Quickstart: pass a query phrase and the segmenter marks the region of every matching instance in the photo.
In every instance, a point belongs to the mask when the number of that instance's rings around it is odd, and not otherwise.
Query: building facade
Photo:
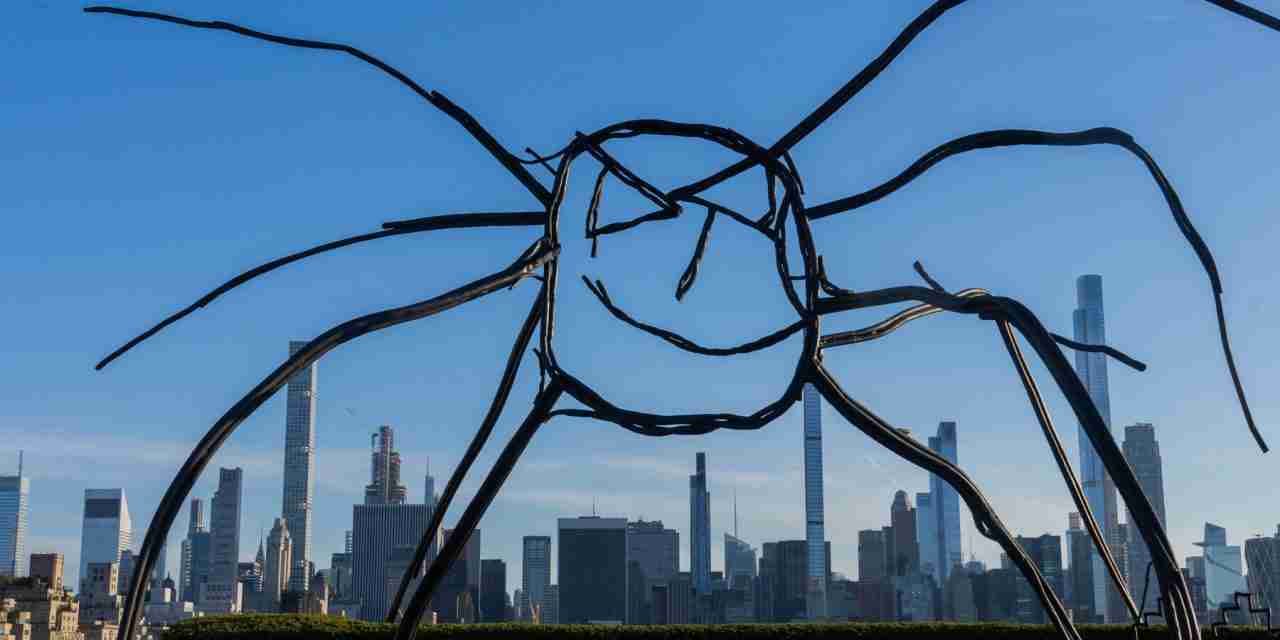
[[[806,561],[807,590],[806,597],[806,617],[810,620],[823,620],[828,618],[827,595],[826,591],[829,568],[825,552],[825,531],[821,402],[821,394],[810,384],[805,384],[802,394],[804,433],[804,477]]]
[[[29,480],[22,475],[22,468],[20,464],[17,476],[0,476],[0,576],[23,577],[28,574],[26,545],[28,526],[29,494]]]
[[[710,577],[710,496],[707,485],[706,453],[697,452],[695,474],[690,476],[690,553],[691,573],[695,591],[699,594],[709,594],[711,590]]]
[[[425,534],[431,516],[430,507],[419,504],[374,504],[353,506],[353,583],[354,599],[362,601],[360,619],[375,621],[383,619],[390,608],[390,598],[387,592],[387,563],[396,547],[415,547]],[[434,547],[438,550],[438,540]]]
[[[762,604],[761,622],[783,622],[802,621],[808,619],[809,571],[807,539],[763,543],[759,570],[760,598],[768,600]],[[825,566],[829,566],[830,543],[824,543]]]
[[[104,562],[119,563],[121,552],[129,548],[132,535],[132,526],[124,489],[86,489],[84,496],[84,508],[79,569],[81,580],[88,574],[88,564],[92,562]]]
[[[472,532],[465,544],[462,552],[449,568],[438,587],[433,602],[441,623],[475,622],[479,620],[481,577],[480,555],[481,551],[481,529],[476,528]],[[453,534],[453,530],[445,530],[444,537],[445,542]]]
[[[625,518],[586,517],[558,519],[558,548],[559,623],[623,623],[628,621],[627,609],[628,597],[627,522]]]
[[[1115,538],[1118,525],[1118,512],[1114,484],[1085,430],[1081,427],[1078,433],[1080,456],[1080,478],[1087,502],[1109,543]],[[1077,278],[1077,308],[1073,313],[1074,340],[1086,344],[1106,345],[1102,282],[1100,275],[1084,275]],[[1075,355],[1076,372],[1098,410],[1108,430],[1112,429],[1107,370],[1107,355],[1076,350]],[[1127,620],[1127,614],[1118,593],[1112,583],[1101,555],[1095,550],[1091,556],[1092,569],[1091,573],[1095,610],[1103,613],[1106,622],[1119,622]]]
[[[1125,438],[1123,442],[1123,453],[1162,526],[1167,525],[1163,484],[1162,461],[1153,425],[1148,422],[1125,426]],[[1131,525],[1128,529],[1128,582],[1132,598],[1142,611],[1157,611],[1158,589],[1147,589],[1146,602],[1140,602],[1148,564],[1151,560],[1150,550],[1136,528]],[[1134,521],[1131,514],[1128,522]]]
[[[218,487],[211,502],[210,525],[209,576],[199,603],[201,610],[207,613],[235,613],[241,611],[242,595],[239,580],[240,535],[243,486],[243,469],[238,468],[220,468]]]
[[[1204,541],[1193,543],[1202,548],[1203,572],[1207,599],[1206,606],[1209,613],[1216,613],[1222,604],[1234,604],[1234,593],[1238,591],[1246,591],[1247,585],[1243,572],[1240,546],[1227,544],[1227,532],[1224,528],[1211,523],[1204,523]]]
[[[1248,571],[1247,576],[1248,590],[1255,595],[1255,606],[1260,607],[1269,607],[1274,611],[1280,611],[1280,527],[1277,527],[1276,537],[1256,537],[1245,541],[1244,552]],[[1254,624],[1264,624],[1261,620]]]
[[[543,608],[551,575],[551,538],[547,536],[524,536],[522,542],[522,573],[521,594],[518,600],[522,620],[533,621],[535,611]]]
[[[506,622],[507,596],[506,582],[507,570],[506,563],[500,559],[481,559],[480,564],[480,583],[481,587],[480,602],[480,620],[484,622]]]
[[[679,572],[679,535],[676,530],[666,528],[662,521],[640,521],[627,522],[628,572],[631,620],[635,623],[649,623],[652,619],[652,587],[660,585],[666,585],[672,576]]]
[[[314,502],[315,448],[316,366],[314,363],[290,376],[287,385],[286,421],[282,502],[282,513],[291,539],[291,580],[287,590],[304,593],[308,589],[312,539],[312,518]],[[306,346],[306,341],[289,341],[289,356]]]
[[[925,542],[921,541],[921,566],[927,561],[935,565],[938,584],[944,584],[954,567],[963,563],[959,496],[955,489],[934,474],[930,474],[930,515],[934,522],[932,526],[934,538],[929,544],[931,554],[927,556],[923,553]],[[958,438],[956,421],[944,421],[939,423],[936,435],[927,439],[930,449],[953,464],[958,464]]]
[[[283,594],[290,590],[291,578],[293,567],[292,538],[286,518],[276,518],[267,539],[263,563],[263,606],[273,612],[281,611]]]
[[[1062,594],[1064,589],[1063,580],[1061,542],[1061,536],[1045,534],[1038,537],[1029,537],[1017,536],[1015,540],[1039,570],[1055,594]],[[1049,620],[1036,592],[1028,581],[1018,573],[1018,582],[1016,616],[1020,622],[1044,624]]]

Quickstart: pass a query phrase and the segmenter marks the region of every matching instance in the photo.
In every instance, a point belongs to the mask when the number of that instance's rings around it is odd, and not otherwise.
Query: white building
[[[84,508],[79,573],[81,583],[80,590],[84,590],[83,582],[88,573],[88,564],[93,563],[119,563],[122,552],[131,546],[132,526],[124,489],[85,489]]]

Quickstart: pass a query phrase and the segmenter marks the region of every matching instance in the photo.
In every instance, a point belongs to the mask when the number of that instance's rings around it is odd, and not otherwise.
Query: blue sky
[[[76,2],[16,6],[0,27],[5,84],[0,105],[0,203],[6,234],[0,291],[0,467],[7,473],[24,447],[32,484],[31,551],[63,551],[75,581],[83,489],[124,487],[139,535],[182,457],[219,415],[287,355],[287,341],[313,336],[352,316],[424,298],[503,267],[535,237],[531,230],[455,231],[390,239],[315,258],[255,281],[173,327],[100,373],[91,365],[117,345],[242,269],[310,245],[375,229],[385,220],[454,211],[530,209],[535,203],[460,128],[389,78],[345,55],[282,48],[219,33],[79,12]],[[812,204],[854,193],[894,175],[927,149],[956,136],[1005,126],[1069,131],[1106,124],[1131,132],[1160,162],[1219,260],[1240,368],[1264,434],[1280,446],[1276,283],[1277,95],[1280,36],[1194,0],[1114,3],[1088,0],[1064,7],[973,2],[949,13],[858,98],[793,150]],[[910,263],[918,258],[949,288],[980,286],[1023,300],[1054,331],[1070,333],[1076,275],[1103,274],[1109,341],[1151,365],[1145,374],[1110,366],[1114,431],[1139,420],[1155,423],[1164,458],[1169,531],[1179,556],[1192,555],[1205,520],[1226,526],[1233,543],[1280,522],[1273,455],[1261,455],[1247,435],[1218,349],[1208,284],[1140,163],[1113,147],[982,151],[950,160],[880,204],[814,223],[833,280],[855,290],[915,282]],[[468,109],[509,148],[553,149],[580,131],[639,116],[717,123],[770,144],[873,57],[927,3],[799,4],[784,14],[735,4],[652,4],[631,12],[604,5],[527,5],[501,9],[422,2],[377,12],[337,5],[239,2],[129,5],[361,46]],[[619,305],[698,340],[724,345],[753,338],[791,321],[764,242],[719,224],[696,287],[681,304],[672,295],[702,220],[698,213],[603,240],[596,261],[578,232],[594,169],[578,170],[566,208],[560,326],[563,364],[622,404],[658,411],[753,410],[780,393],[799,347],[795,340],[734,362],[693,357],[619,324],[580,286],[578,275],[603,278]],[[803,537],[799,406],[763,431],[654,440],[583,420],[557,419],[543,429],[482,523],[484,556],[508,560],[508,587],[519,585],[519,537],[554,533],[555,517],[590,513],[659,519],[681,531],[683,568],[688,566],[687,480],[696,450],[709,452],[714,569],[738,492],[741,536],[753,543]],[[428,461],[441,486],[482,415],[534,288],[529,283],[441,316],[359,339],[319,362],[315,557],[326,568],[367,482],[368,435],[382,423],[396,427],[411,499],[419,502]],[[927,436],[941,419],[959,422],[961,461],[1017,533],[1061,533],[1073,508],[992,325],[974,318],[935,316],[878,343],[832,351],[827,360],[849,392],[890,420]],[[886,523],[893,490],[925,491],[928,478],[826,413],[827,520],[835,571],[856,574],[856,531]],[[238,431],[213,465],[245,467],[244,557],[280,509],[284,398],[280,393]],[[667,188],[722,167],[727,155],[691,142],[629,142],[615,149],[638,173]],[[537,378],[528,362],[481,470],[528,406]],[[763,206],[756,174],[724,187],[744,208]],[[1051,404],[1073,461],[1077,427],[1056,395]],[[999,549],[976,536],[965,514],[965,548],[990,563]],[[631,214],[619,189],[601,216],[607,221]],[[851,328],[880,317],[866,312],[827,323]],[[217,473],[209,473],[194,495],[210,497]],[[1275,14],[1280,2],[1254,2]]]

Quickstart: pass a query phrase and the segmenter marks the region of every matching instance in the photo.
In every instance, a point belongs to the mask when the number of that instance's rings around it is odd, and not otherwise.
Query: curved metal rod
[[[1146,364],[1127,355],[1107,345],[1081,343],[1051,332],[1050,336],[1057,343],[1076,351],[1099,353],[1106,355],[1140,372],[1147,370]]]
[[[819,315],[842,310],[911,301],[927,302],[954,312],[979,315],[983,319],[1009,321],[1033,348],[1071,406],[1081,426],[1106,467],[1152,555],[1166,600],[1170,605],[1176,625],[1189,638],[1200,638],[1193,615],[1183,613],[1192,609],[1189,591],[1178,568],[1177,558],[1161,524],[1150,503],[1084,386],[1049,333],[1032,313],[1014,299],[992,296],[963,299],[925,287],[903,286],[858,293],[857,295],[822,299],[815,304]]]
[[[820,362],[814,362],[810,381],[831,406],[853,425],[899,457],[934,474],[952,486],[964,500],[974,518],[978,532],[1001,545],[1007,555],[1019,568],[1041,600],[1052,623],[1064,637],[1079,640],[1080,636],[1074,627],[1065,607],[1032,561],[1004,525],[979,488],[962,470],[909,436],[904,435],[855,400],[849,397]]]
[[[403,598],[412,576],[419,574],[446,513],[459,487],[479,453],[486,443],[504,408],[524,356],[525,351],[542,316],[541,298],[544,292],[540,290],[513,343],[500,383],[489,408],[480,426],[451,475],[432,514],[426,530],[416,549],[411,563],[402,576],[386,617],[386,622],[396,622]]]
[[[548,386],[537,394],[531,410],[502,451],[480,487],[449,535],[412,596],[396,632],[395,640],[411,640],[415,637],[418,627],[431,595],[462,552],[480,520],[507,478],[538,428],[547,420],[552,409],[564,390],[553,375]]]
[[[1074,502],[1085,523],[1095,547],[1103,559],[1114,584],[1135,623],[1141,619],[1138,607],[1130,596],[1128,587],[1120,569],[1113,556],[1084,494],[1083,489],[1071,465],[1037,385],[1007,321],[996,320],[998,330],[1027,394],[1030,403],[1045,436],[1047,442]]]
[[[701,261],[709,241],[709,235],[715,220],[715,210],[708,205],[705,219],[695,244],[694,251],[686,268],[679,278],[675,293],[676,300],[681,301],[696,281]]]
[[[524,277],[556,255],[556,251],[540,242],[541,247],[533,256],[515,263],[505,269],[435,297],[413,304],[372,313],[337,325],[304,345],[238,401],[213,425],[192,451],[172,481],[149,525],[130,584],[120,625],[120,634],[126,638],[132,637],[142,610],[140,605],[146,581],[170,529],[200,474],[221,446],[237,427],[280,389],[293,374],[309,366],[330,350],[363,335],[439,313],[499,290]]]
[[[348,45],[295,38],[262,32],[223,21],[199,21],[153,12],[101,6],[92,6],[82,9],[86,13],[103,13],[155,20],[194,28],[227,31],[251,38],[294,47],[335,51],[348,54],[375,67],[394,78],[459,123],[483,146],[541,203],[546,204],[551,198],[546,188],[529,173],[516,157],[499,144],[475,119],[440,93],[427,90],[399,70],[371,55]]]
[[[657,337],[685,351],[710,356],[729,356],[754,352],[775,345],[803,329],[806,323],[801,320],[765,336],[737,346],[721,348],[705,347],[673,332],[650,325],[636,320],[613,304],[602,281],[598,280],[593,284],[585,275],[581,277],[587,287],[613,316],[627,324],[649,334]]]
[[[542,225],[545,219],[545,212],[528,212],[524,213],[497,213],[451,214],[384,223],[382,231],[359,235],[330,242],[265,263],[238,275],[206,294],[189,306],[171,315],[164,320],[129,341],[95,365],[95,370],[100,370],[122,355],[168,326],[208,304],[225,293],[257,277],[294,262],[322,253],[364,242],[393,236],[444,229],[462,228]]]
[[[867,191],[807,209],[804,214],[812,220],[859,208],[876,201],[903,187],[944,159],[962,153],[983,149],[1011,146],[1081,146],[1103,144],[1118,146],[1128,151],[1141,161],[1157,184],[1178,227],[1196,254],[1210,281],[1214,296],[1222,349],[1247,426],[1256,443],[1265,454],[1269,449],[1252,416],[1231,348],[1221,301],[1223,287],[1212,253],[1190,220],[1176,191],[1152,156],[1127,133],[1116,128],[1102,127],[1082,131],[1061,133],[1035,130],[1008,129],[982,132],[951,140],[930,150],[893,178]]]

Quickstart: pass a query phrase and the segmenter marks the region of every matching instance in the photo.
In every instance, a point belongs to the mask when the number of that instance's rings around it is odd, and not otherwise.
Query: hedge
[[[842,640],[898,639],[903,640],[1048,640],[1060,638],[1049,626],[999,623],[833,623],[826,624],[671,625],[637,626],[487,624],[423,626],[418,637],[427,640],[478,640],[490,638],[600,640],[610,639],[645,640],[723,640],[736,639],[803,640],[820,638]],[[160,640],[386,640],[394,636],[394,625],[323,616],[282,614],[243,614],[199,618],[180,622],[164,632]],[[1120,625],[1081,625],[1080,630],[1085,640],[1134,640],[1133,628]],[[1227,627],[1221,635],[1226,638],[1249,640],[1276,637],[1257,627]],[[1163,626],[1142,629],[1139,637],[1144,640],[1168,637]],[[1205,638],[1213,637],[1206,627]]]

